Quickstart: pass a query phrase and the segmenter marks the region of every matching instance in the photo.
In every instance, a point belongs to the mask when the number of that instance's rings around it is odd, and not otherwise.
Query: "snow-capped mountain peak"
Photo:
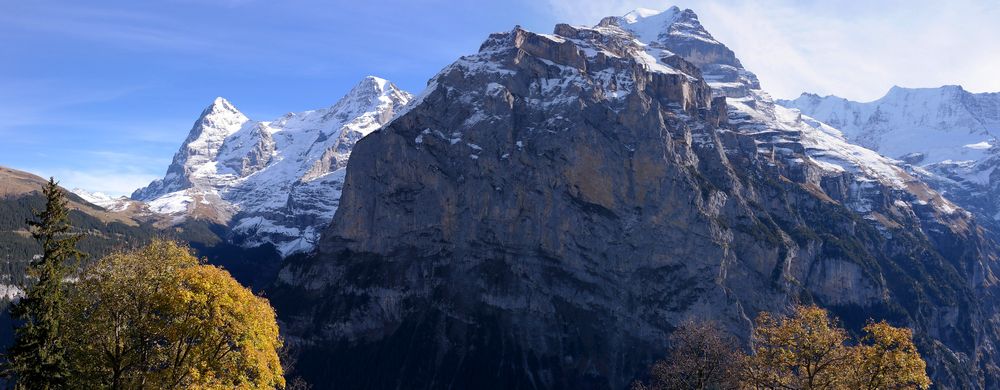
[[[632,32],[639,40],[649,43],[660,42],[667,39],[690,39],[701,40],[711,43],[718,43],[701,24],[696,14],[690,9],[682,10],[675,6],[661,12],[649,9],[641,8],[632,11],[621,17],[610,18],[617,21],[620,26]]]
[[[692,10],[673,7],[663,12],[634,11],[624,16],[604,18],[598,26],[619,26],[647,45],[675,54],[696,65],[705,81],[711,86],[713,95],[727,98],[730,127],[739,132],[755,137],[758,151],[772,156],[776,165],[785,166],[792,171],[807,170],[833,176],[849,173],[859,189],[847,202],[851,208],[862,213],[870,211],[870,201],[864,198],[880,196],[876,192],[887,190],[910,190],[920,204],[932,204],[938,212],[949,214],[958,208],[926,186],[914,191],[915,178],[892,160],[884,157],[873,151],[850,143],[840,131],[775,103],[773,99],[762,89],[755,75],[744,68],[734,52],[711,36]],[[881,183],[886,189],[877,190],[873,183]],[[817,176],[811,180],[817,180],[816,185],[822,180]],[[802,173],[787,172],[793,176]]]
[[[744,69],[734,52],[713,37],[702,25],[696,13],[689,9],[682,10],[677,7],[672,7],[662,12],[656,12],[649,10],[637,10],[620,17],[606,17],[598,24],[603,26],[612,25],[617,26],[629,32],[640,41],[653,47],[673,53],[696,65],[700,68],[703,78],[713,87],[713,94],[721,96],[738,97],[747,96],[752,89],[760,89],[756,75]]]
[[[283,255],[311,249],[320,231],[330,220],[338,204],[344,169],[353,146],[361,138],[384,125],[411,99],[411,95],[382,78],[367,76],[330,107],[287,114],[272,121],[251,121],[226,99],[218,98],[204,111],[175,157],[165,177],[134,193],[132,198],[147,201],[153,212],[173,215],[180,219],[189,217],[206,218],[232,226],[235,240],[249,247],[272,242]]]
[[[87,201],[94,204],[101,205],[97,202],[104,202],[113,200],[114,198],[108,195],[101,192],[90,192],[81,188],[74,188],[69,191],[75,194]]]
[[[132,198],[136,200],[151,201],[177,191],[196,186],[211,186],[219,181],[217,168],[214,162],[226,138],[237,132],[250,120],[231,103],[222,97],[217,97],[201,114],[192,127],[187,137],[176,154],[163,179],[158,179],[146,187],[133,192]],[[171,211],[177,211],[174,206]]]
[[[368,115],[369,119],[365,125],[353,126],[357,129],[368,129],[372,122],[384,123],[388,118],[375,118],[370,116],[393,112],[391,107],[401,101],[408,101],[413,97],[408,93],[401,90],[392,83],[384,79],[373,76],[367,76],[357,84],[331,108],[329,112],[335,112],[339,119],[343,120]]]
[[[631,23],[633,23],[639,20],[664,15],[673,15],[679,13],[680,9],[676,6],[675,6],[663,11],[647,8],[637,8],[625,14],[622,18]]]
[[[239,130],[242,125],[249,120],[246,116],[227,100],[221,97],[217,97],[213,101],[202,113],[189,135],[188,148],[197,148],[203,146],[211,146],[233,133]],[[217,147],[211,149],[217,151]]]
[[[229,101],[223,97],[220,96],[215,98],[210,106],[206,108],[205,113],[240,113],[238,109]]]
[[[650,9],[640,8],[632,11],[619,18],[615,18],[620,26],[632,32],[640,40],[644,42],[653,42],[658,40],[660,35],[666,33],[671,25],[675,22],[681,13],[680,9],[675,6],[662,12]]]
[[[125,196],[113,197],[101,192],[90,192],[81,188],[74,188],[69,191],[79,196],[80,196],[83,200],[111,211],[122,211],[128,208],[134,202]]]
[[[877,151],[890,158],[902,159],[914,153],[922,154],[919,164],[923,165],[940,163],[944,161],[977,160],[984,157],[988,148],[968,148],[967,145],[995,144],[996,135],[1000,130],[1000,101],[995,94],[971,94],[955,84],[936,88],[907,88],[894,86],[882,98],[866,103],[855,102],[835,96],[820,97],[813,94],[804,94],[793,100],[778,101],[782,105],[800,110],[805,114],[842,130],[849,140]]]

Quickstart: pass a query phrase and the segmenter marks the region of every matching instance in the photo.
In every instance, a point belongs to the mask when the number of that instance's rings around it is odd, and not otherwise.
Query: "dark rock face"
[[[937,383],[945,387],[992,387],[998,385],[994,342],[1000,334],[994,322],[995,246],[964,212],[945,212],[949,203],[915,179],[899,189],[852,172],[827,172],[809,158],[805,141],[772,136],[763,148],[766,120],[728,109],[726,97],[714,98],[700,67],[669,50],[641,45],[613,22],[590,28],[559,25],[551,36],[518,29],[489,37],[477,55],[465,57],[443,70],[409,109],[384,128],[357,142],[350,159],[340,206],[314,257],[290,259],[270,292],[297,356],[296,372],[320,388],[622,389],[664,350],[667,333],[687,318],[714,319],[743,339],[758,311],[782,311],[795,302],[814,302],[830,308],[855,329],[871,316],[914,327]]]

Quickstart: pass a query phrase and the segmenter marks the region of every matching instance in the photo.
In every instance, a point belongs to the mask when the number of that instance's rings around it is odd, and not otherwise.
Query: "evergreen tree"
[[[78,259],[83,255],[75,248],[81,236],[70,234],[69,212],[66,198],[53,178],[42,190],[46,200],[45,210],[35,213],[35,220],[27,220],[32,236],[42,245],[43,253],[29,264],[29,276],[38,281],[26,288],[25,296],[11,308],[11,314],[18,320],[19,326],[16,330],[16,339],[7,356],[6,375],[15,380],[17,389],[51,389],[64,388],[69,375],[60,326],[65,303],[65,288],[63,280],[69,274],[67,260]]]

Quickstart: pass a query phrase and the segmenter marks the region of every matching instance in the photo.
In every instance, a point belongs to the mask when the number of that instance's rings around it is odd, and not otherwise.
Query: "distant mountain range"
[[[939,88],[921,88],[917,89],[894,87],[883,97],[872,102],[860,103],[833,96],[820,97],[814,94],[804,94],[795,100],[779,101],[781,105],[795,109],[840,130],[847,140],[898,160],[914,175],[919,177],[955,203],[974,213],[980,221],[996,228],[1000,215],[1000,171],[995,170],[1000,163],[1000,146],[996,140],[1000,130],[1000,93],[971,93],[958,86],[944,86]]]

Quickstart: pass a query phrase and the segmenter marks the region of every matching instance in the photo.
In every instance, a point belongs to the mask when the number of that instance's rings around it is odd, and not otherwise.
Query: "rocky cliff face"
[[[997,135],[1000,131],[1000,93],[973,94],[957,86],[945,86],[938,88],[908,88],[894,87],[883,97],[872,102],[860,103],[833,96],[820,97],[813,94],[804,94],[798,98],[780,103],[841,130],[850,141],[868,147],[894,159],[899,159],[913,175],[918,176],[959,205],[976,214],[978,219],[996,229],[1000,220],[1000,173],[995,168],[1000,165],[1000,147],[997,142]]]
[[[793,302],[814,302],[830,308],[855,329],[870,315],[913,327],[937,383],[947,387],[990,387],[999,385],[995,344],[996,247],[967,214],[878,153],[847,143],[837,131],[774,104],[729,50],[706,33],[692,11],[673,8],[662,14],[643,12],[607,19],[592,28],[558,25],[551,36],[518,29],[491,35],[477,54],[463,57],[439,73],[413,104],[385,127],[358,142],[351,156],[339,209],[314,258],[296,259],[285,266],[270,294],[298,356],[297,372],[322,388],[624,388],[650,361],[661,356],[668,332],[686,318],[712,318],[743,338],[758,311],[783,311]]]
[[[231,239],[237,244],[253,247],[269,243],[275,245],[283,256],[311,250],[318,239],[319,231],[329,223],[338,204],[347,160],[356,141],[386,123],[412,96],[383,79],[368,76],[330,108],[288,114],[272,121],[251,121],[225,99],[219,98],[204,111],[175,157],[165,177],[134,193],[132,198],[147,202],[151,212],[173,216],[176,222],[189,218],[203,219],[229,226],[233,231]]]

